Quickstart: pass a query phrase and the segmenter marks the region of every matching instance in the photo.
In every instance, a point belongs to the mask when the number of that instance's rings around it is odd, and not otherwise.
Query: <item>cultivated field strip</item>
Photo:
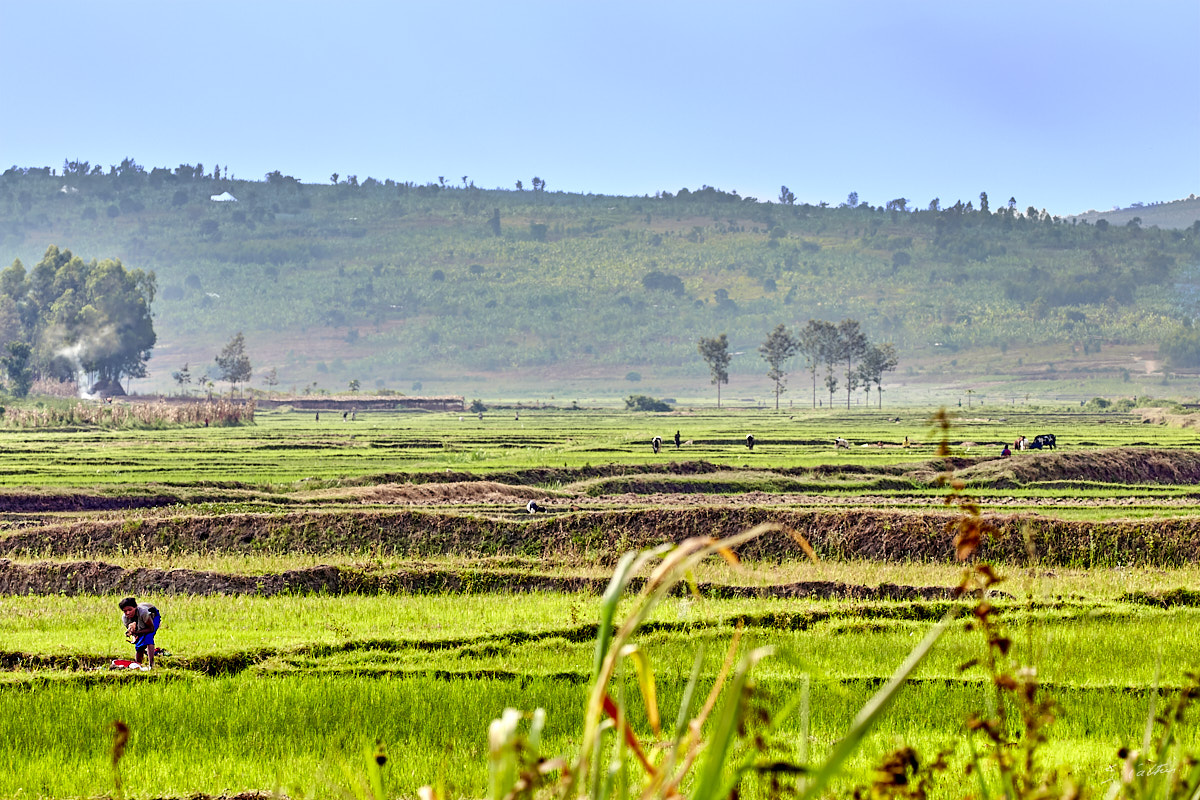
[[[583,618],[595,595],[501,595],[516,607],[511,612],[444,625],[450,615],[493,601],[441,595],[425,600],[359,600],[319,618],[326,596],[260,598],[228,604],[234,620],[208,620],[209,611],[221,608],[219,600],[185,596],[162,598],[170,616],[159,637],[173,653],[162,661],[173,672],[219,675],[250,671],[265,674],[322,672],[401,677],[437,671],[444,677],[551,677],[586,680],[597,625]],[[955,608],[968,609],[970,602],[943,600],[885,600],[745,597],[726,599],[687,596],[669,602],[642,630],[648,645],[668,664],[680,664],[682,653],[707,640],[712,674],[720,667],[721,642],[739,627],[750,642],[770,642],[829,677],[886,677],[888,664],[911,647],[911,637]],[[1154,667],[1147,664],[1114,676],[1109,661],[1124,648],[1136,653],[1140,640],[1151,636],[1168,657],[1159,678],[1174,686],[1183,678],[1178,667],[1200,660],[1200,645],[1186,631],[1200,621],[1200,596],[1193,595],[1187,603],[1159,609],[1129,599],[1099,603],[1081,597],[1020,602],[1000,595],[994,598],[1010,626],[1025,629],[1048,679],[1083,685],[1147,686],[1155,680]],[[0,652],[0,665],[10,671],[8,679],[22,682],[46,670],[65,672],[89,683],[108,669],[106,638],[89,631],[116,601],[115,595],[80,604],[68,598],[14,598],[0,603],[9,621],[0,626],[6,641],[26,648]],[[964,621],[928,664],[926,675],[949,680],[964,679],[956,665],[966,660],[974,641]],[[64,620],[36,632],[22,631],[19,620],[29,613],[63,613]],[[237,632],[240,618],[252,623],[257,632],[228,638],[224,632]]]

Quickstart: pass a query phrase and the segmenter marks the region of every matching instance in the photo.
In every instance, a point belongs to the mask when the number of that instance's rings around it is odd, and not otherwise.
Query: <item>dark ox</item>
[[[1056,438],[1054,434],[1041,434],[1034,437],[1028,448],[1036,450],[1045,449],[1056,450]]]

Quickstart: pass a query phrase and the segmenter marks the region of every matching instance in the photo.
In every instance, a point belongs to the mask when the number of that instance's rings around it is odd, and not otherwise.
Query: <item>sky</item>
[[[1200,192],[1200,1],[946,0],[541,1],[211,0],[0,2],[0,167],[62,166],[66,159],[111,166],[130,156],[146,168],[220,164],[237,178],[259,180],[274,169],[308,183],[328,183],[334,173],[424,183],[435,181],[509,189],[540,176],[549,191],[638,196],[707,186],[775,202],[786,184],[799,202],[841,204],[852,191],[872,206],[903,197],[916,206],[974,201],[986,191],[993,208],[1009,201],[1062,215],[1177,199]]]

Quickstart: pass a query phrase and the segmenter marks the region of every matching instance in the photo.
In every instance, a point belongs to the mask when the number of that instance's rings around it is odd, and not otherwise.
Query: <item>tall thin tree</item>
[[[709,367],[713,382],[717,387],[717,400],[718,408],[721,408],[720,389],[721,384],[729,382],[728,369],[731,358],[728,348],[727,334],[723,333],[715,338],[700,338],[698,345],[699,352]]]
[[[784,389],[786,381],[786,364],[797,352],[799,346],[796,338],[787,329],[785,325],[781,323],[771,332],[763,343],[758,348],[760,353],[769,366],[767,377],[774,382],[775,405],[777,411],[779,408],[779,398]]]
[[[812,386],[812,407],[817,408],[817,372],[824,361],[823,342],[826,337],[825,330],[832,327],[831,323],[820,320],[810,319],[803,329],[797,334],[798,353],[804,357],[807,371],[810,373]]]
[[[846,376],[847,408],[850,409],[851,393],[856,386],[857,377],[853,367],[854,361],[861,358],[866,351],[868,345],[868,341],[858,321],[847,318],[837,325],[839,355],[845,363]]]
[[[860,362],[859,369],[859,374],[865,387],[869,388],[872,383],[876,386],[877,404],[881,409],[882,399],[882,384],[883,374],[894,370],[898,364],[898,358],[894,345],[889,342],[878,345],[869,345]]]
[[[838,326],[832,323],[821,321],[818,330],[820,338],[819,343],[819,353],[826,370],[824,383],[829,392],[831,406],[839,382],[834,373],[842,358],[843,349]]]

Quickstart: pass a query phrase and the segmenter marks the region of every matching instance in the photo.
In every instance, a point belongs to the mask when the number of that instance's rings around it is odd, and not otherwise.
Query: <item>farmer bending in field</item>
[[[122,613],[122,621],[125,627],[126,635],[131,641],[135,649],[137,663],[141,666],[144,657],[148,655],[147,668],[153,669],[155,651],[154,636],[161,623],[161,613],[152,605],[148,603],[138,604],[135,598],[127,597],[118,602]]]

